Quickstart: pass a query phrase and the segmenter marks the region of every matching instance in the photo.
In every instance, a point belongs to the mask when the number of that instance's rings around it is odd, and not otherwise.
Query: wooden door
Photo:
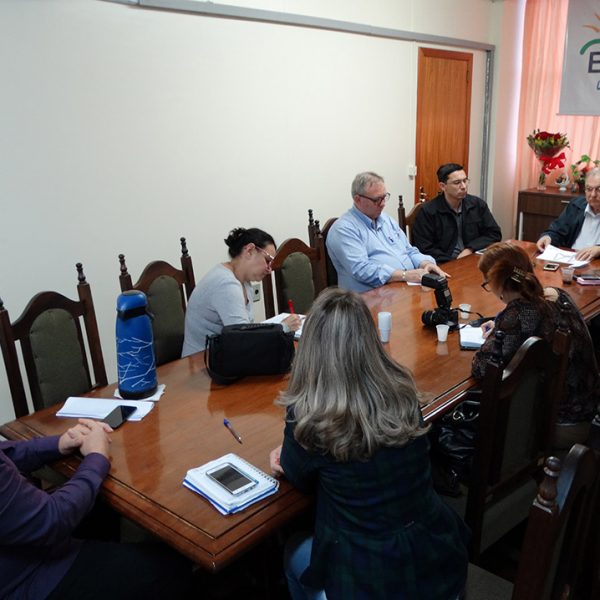
[[[436,174],[438,167],[445,163],[454,162],[463,165],[468,174],[471,87],[473,54],[419,47],[417,103],[416,153],[417,172],[415,190],[415,202],[417,202],[419,188],[423,186],[428,199],[435,196],[439,190]]]

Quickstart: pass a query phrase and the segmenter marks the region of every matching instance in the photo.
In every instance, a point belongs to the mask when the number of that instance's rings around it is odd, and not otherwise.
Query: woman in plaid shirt
[[[410,372],[393,361],[382,347],[372,318],[363,300],[356,294],[331,287],[319,296],[306,323],[292,370],[289,388],[278,401],[288,409],[283,445],[270,454],[273,472],[284,475],[301,491],[317,493],[317,510],[314,534],[293,537],[286,549],[286,573],[292,598],[364,599],[449,600],[459,597],[466,581],[468,532],[465,525],[432,489],[427,437],[418,402],[418,393]]]

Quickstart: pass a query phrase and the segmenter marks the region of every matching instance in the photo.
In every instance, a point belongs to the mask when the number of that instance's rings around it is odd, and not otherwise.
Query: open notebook
[[[483,336],[483,329],[479,326],[466,325],[459,328],[460,348],[463,350],[475,350],[479,349],[485,340]]]
[[[288,317],[291,316],[290,313],[285,313],[285,312],[265,320],[264,323],[274,323],[279,324]],[[307,316],[299,314],[300,320],[301,318],[302,323],[300,327],[294,334],[295,339],[299,339],[301,337],[303,325],[306,317]]]
[[[183,482],[184,486],[206,498],[215,508],[224,515],[236,513],[256,502],[277,492],[279,486],[279,482],[235,454],[230,453],[196,468],[191,469],[187,472]],[[207,471],[230,464],[255,483],[251,488],[237,495],[230,492],[208,476]]]

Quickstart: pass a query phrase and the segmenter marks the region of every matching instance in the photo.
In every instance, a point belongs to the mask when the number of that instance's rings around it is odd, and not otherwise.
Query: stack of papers
[[[479,349],[485,340],[483,336],[483,329],[479,326],[465,325],[459,329],[460,344],[460,348],[466,350],[475,350]]]
[[[287,318],[292,315],[289,313],[285,313],[285,312],[265,320],[264,323],[270,323],[281,324],[283,320]],[[306,318],[306,315],[298,314],[302,322],[300,327],[294,334],[295,339],[299,339],[301,337],[303,325]]]
[[[206,498],[220,513],[224,515],[236,513],[256,502],[277,492],[279,486],[279,482],[235,454],[230,453],[220,458],[188,471],[183,482],[184,486]],[[230,463],[249,478],[255,481],[256,485],[245,492],[235,495],[208,477],[206,472],[213,469]]]
[[[549,244],[545,249],[544,252],[536,257],[537,258],[542,260],[567,264],[576,268],[583,266],[589,263],[589,261],[576,260],[575,256],[578,252],[572,251],[562,250]]]
[[[101,399],[84,397],[69,397],[61,409],[55,415],[59,417],[69,417],[99,419],[104,419],[115,407],[123,405],[134,406],[138,409],[127,419],[130,421],[140,421],[151,411],[154,406],[153,402],[134,400]]]

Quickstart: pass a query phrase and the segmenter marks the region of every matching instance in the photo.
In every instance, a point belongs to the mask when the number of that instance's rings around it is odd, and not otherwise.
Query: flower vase
[[[537,189],[542,191],[546,190],[546,173],[544,169],[545,167],[545,163],[544,161],[540,159],[540,172],[538,178],[538,180]]]

